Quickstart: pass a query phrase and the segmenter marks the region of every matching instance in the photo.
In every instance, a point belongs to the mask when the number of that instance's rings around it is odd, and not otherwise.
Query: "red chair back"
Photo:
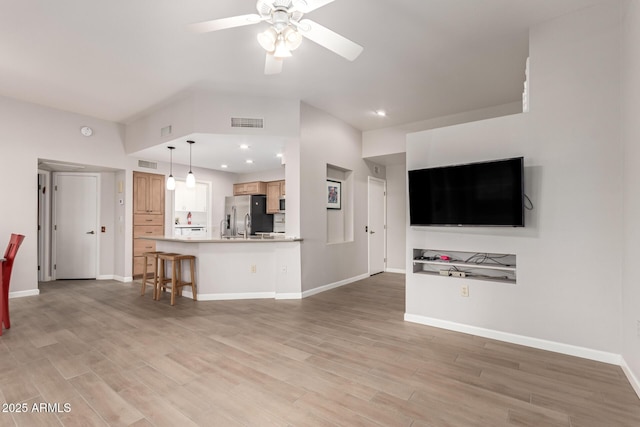
[[[5,273],[10,273],[16,254],[25,237],[24,235],[16,234],[11,234],[10,242],[7,247],[5,252],[4,257],[6,261],[2,263]]]

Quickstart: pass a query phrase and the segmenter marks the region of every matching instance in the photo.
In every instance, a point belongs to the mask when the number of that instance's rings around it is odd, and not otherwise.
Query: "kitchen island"
[[[144,239],[156,241],[156,250],[196,256],[196,267],[197,299],[202,301],[211,300],[256,299],[272,298],[279,299],[302,299],[301,278],[300,247],[302,239],[298,238],[272,237],[231,238],[169,237],[144,237]],[[191,292],[184,288],[183,296],[192,297]]]

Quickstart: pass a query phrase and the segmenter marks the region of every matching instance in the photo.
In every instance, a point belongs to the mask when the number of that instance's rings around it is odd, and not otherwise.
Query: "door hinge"
[[[38,265],[37,269],[39,272],[41,268],[40,265]]]
[[[55,271],[57,268],[57,264],[53,264],[55,265],[53,267]]]
[[[58,187],[56,184],[54,187],[55,192],[56,191],[58,191]]]
[[[385,257],[383,260],[384,264],[385,263],[387,262],[387,258]]]
[[[54,231],[57,231],[57,225],[54,225]]]

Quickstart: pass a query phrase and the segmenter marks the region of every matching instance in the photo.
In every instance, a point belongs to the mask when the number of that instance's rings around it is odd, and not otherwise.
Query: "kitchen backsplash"
[[[192,212],[192,216],[191,225],[207,225],[207,212]],[[187,219],[188,211],[176,211],[174,221],[175,224],[187,225],[188,223]]]

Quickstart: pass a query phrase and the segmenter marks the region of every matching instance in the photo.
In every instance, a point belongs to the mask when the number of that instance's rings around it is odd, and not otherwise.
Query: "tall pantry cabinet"
[[[144,264],[143,252],[156,251],[156,244],[154,241],[139,239],[139,237],[151,236],[164,236],[165,210],[165,179],[164,175],[139,172],[133,172],[133,277],[138,278],[142,276]],[[153,265],[150,260],[147,268],[148,272],[153,272]]]

